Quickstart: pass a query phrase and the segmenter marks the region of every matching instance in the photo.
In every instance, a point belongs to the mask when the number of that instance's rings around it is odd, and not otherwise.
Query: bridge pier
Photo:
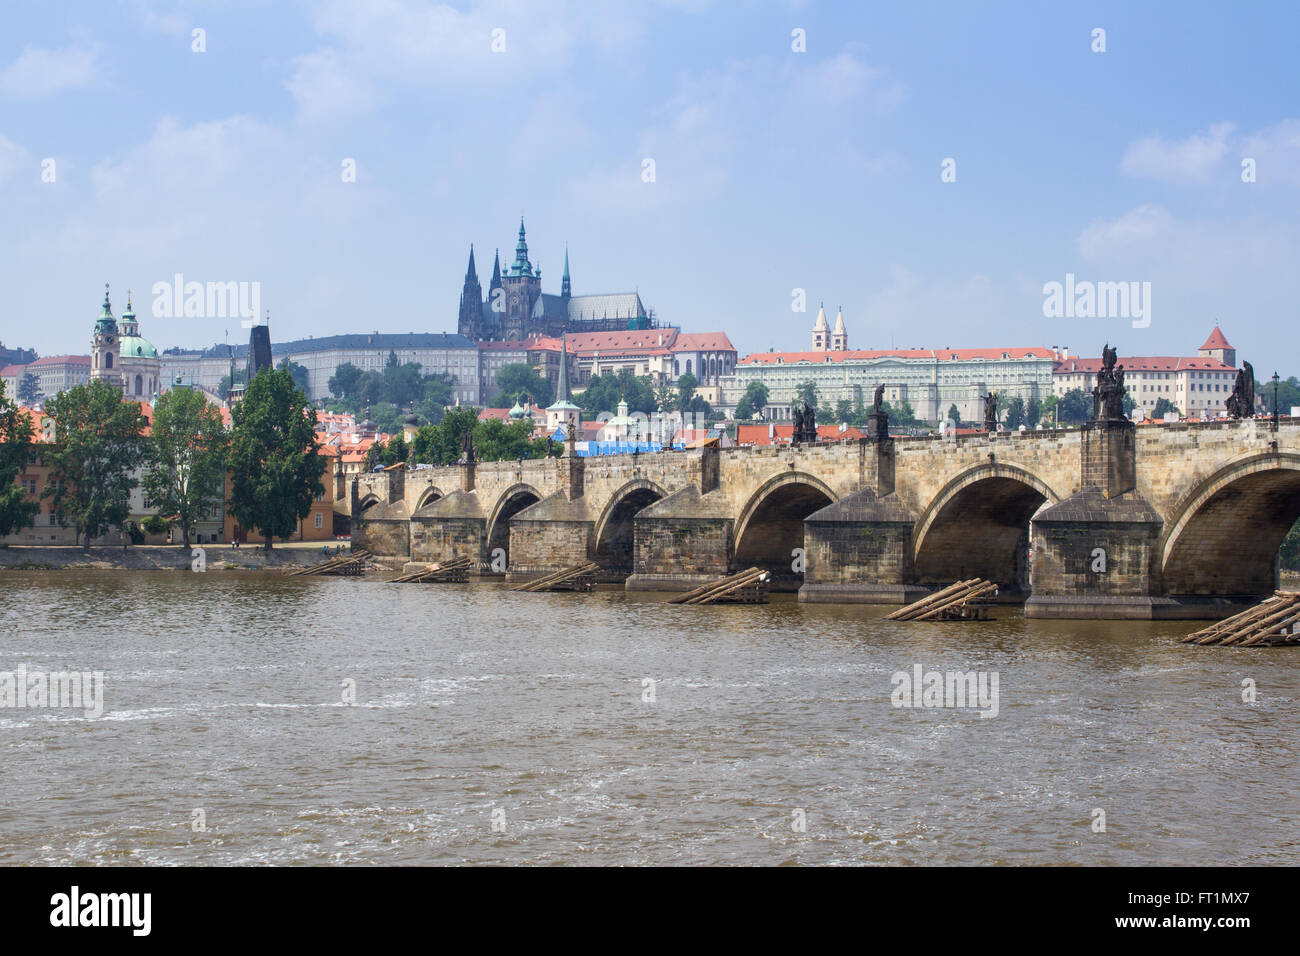
[[[806,556],[804,583],[797,594],[799,602],[822,603],[906,604],[919,599],[932,589],[915,583],[910,541],[916,519],[901,501],[890,495],[880,498],[869,488],[865,488],[821,509],[805,519],[804,545]]]
[[[634,518],[633,574],[626,581],[626,589],[636,591],[684,591],[714,580],[728,573],[733,552],[733,510],[718,491],[702,494],[697,486],[690,485],[645,507]]]

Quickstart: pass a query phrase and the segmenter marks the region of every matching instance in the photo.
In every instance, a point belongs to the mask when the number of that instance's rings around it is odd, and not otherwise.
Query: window
[[[314,517],[314,525],[316,529],[321,529],[323,526],[323,514],[317,513]]]

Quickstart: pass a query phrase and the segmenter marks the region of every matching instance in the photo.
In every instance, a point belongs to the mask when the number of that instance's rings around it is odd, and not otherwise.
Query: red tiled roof
[[[1206,341],[1200,348],[1201,350],[1218,349],[1232,349],[1217,324]]]
[[[58,356],[49,356],[37,359],[28,366],[30,368],[38,366],[48,366],[64,364],[83,365],[88,366],[92,363],[90,356],[84,355],[60,355]]]
[[[1044,347],[1012,348],[924,349],[815,351],[753,353],[740,360],[738,364],[780,364],[840,362],[890,358],[931,361],[942,361],[983,359],[993,361],[1002,361],[1004,354],[1011,360],[1027,358],[1053,359],[1057,356],[1052,350]]]
[[[1234,367],[1226,364],[1219,360],[1203,357],[1121,356],[1117,364],[1122,365],[1126,371],[1179,371],[1186,370],[1235,371]],[[1102,360],[1099,358],[1091,359],[1069,359],[1056,363],[1053,374],[1067,374],[1081,372],[1094,374],[1102,368]]]
[[[769,436],[769,424],[739,424],[737,428],[736,444],[769,445],[774,443]],[[838,425],[819,425],[816,430],[821,441],[854,440],[866,437],[857,427],[850,427],[841,433]],[[794,425],[790,424],[775,424],[771,426],[777,443],[789,443],[793,436]]]
[[[22,365],[7,365],[0,369],[0,377],[15,377],[24,372],[26,366]]]
[[[640,350],[651,351],[671,348],[678,333],[675,328],[664,329],[626,330],[607,332],[586,332],[570,334],[567,338],[569,348],[579,354],[610,351],[629,352]]]
[[[671,347],[671,351],[703,351],[707,350],[718,351],[736,351],[725,332],[707,332],[705,333],[680,333],[676,338]]]

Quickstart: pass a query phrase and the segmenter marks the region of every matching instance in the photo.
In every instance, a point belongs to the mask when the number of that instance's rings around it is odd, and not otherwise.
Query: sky
[[[437,3],[408,0],[161,3],[144,0],[55,3],[7,6],[0,56],[0,342],[49,354],[85,353],[107,281],[119,315],[130,287],[144,335],[160,348],[247,340],[238,317],[155,315],[158,282],[256,282],[276,341],[343,332],[454,332],[470,242],[486,289],[495,248],[511,261],[521,212],[545,292],[558,293],[566,247],[576,294],[637,291],[661,321],[691,331],[725,330],[740,352],[806,349],[819,302],[844,313],[852,348],[1058,345],[1094,357],[1108,341],[1128,355],[1193,354],[1216,323],[1260,375],[1299,373],[1300,177],[1300,5],[1292,3],[752,3],[703,0]],[[1074,281],[1150,283],[1147,316],[1045,315],[1045,284]]]

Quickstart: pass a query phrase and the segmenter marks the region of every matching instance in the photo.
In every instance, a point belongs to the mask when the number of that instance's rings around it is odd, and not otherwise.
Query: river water
[[[508,594],[501,584],[391,585],[360,579],[294,579],[256,572],[0,572],[0,671],[103,671],[104,710],[0,709],[0,864],[449,864],[1297,864],[1300,860],[1298,729],[1300,725],[1300,651],[1181,647],[1175,639],[1198,624],[1025,621],[1014,608],[998,608],[994,622],[903,624],[879,620],[887,608],[808,606],[778,595],[769,606],[668,607],[660,594]],[[894,673],[979,670],[998,679],[998,709],[893,707]],[[1257,702],[1242,703],[1242,681],[1256,681]]]

